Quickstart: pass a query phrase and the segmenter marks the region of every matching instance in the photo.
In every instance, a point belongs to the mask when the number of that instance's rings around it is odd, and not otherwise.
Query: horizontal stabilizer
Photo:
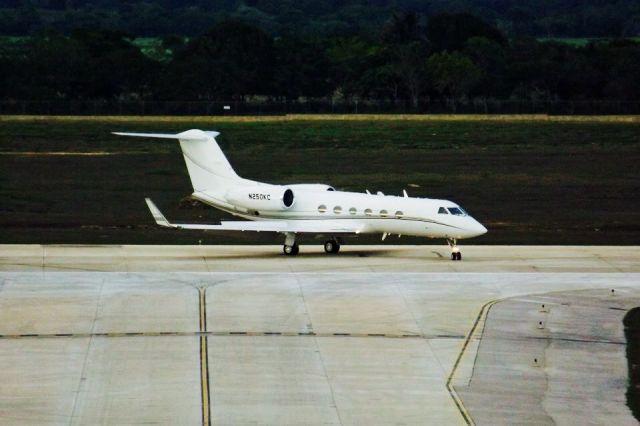
[[[113,134],[121,136],[144,137],[152,138],[171,139],[175,139],[187,141],[204,141],[208,140],[208,136],[216,138],[215,137],[219,135],[219,132],[215,132],[211,131],[210,132],[194,131],[188,131],[177,134],[147,133],[116,132],[112,132]]]

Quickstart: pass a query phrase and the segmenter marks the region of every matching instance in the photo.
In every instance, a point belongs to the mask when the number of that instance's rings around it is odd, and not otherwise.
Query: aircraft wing
[[[157,224],[161,226],[179,229],[209,230],[212,231],[243,231],[266,232],[279,232],[308,233],[348,234],[350,233],[357,234],[364,230],[355,221],[348,221],[351,223],[346,223],[340,220],[271,220],[249,221],[222,221],[219,225],[203,224],[175,224],[168,221],[150,198],[144,198]]]

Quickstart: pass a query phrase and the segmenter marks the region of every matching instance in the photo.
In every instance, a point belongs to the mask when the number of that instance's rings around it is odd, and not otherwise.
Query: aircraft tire
[[[338,253],[340,249],[340,245],[334,240],[329,240],[324,243],[324,249],[327,254],[333,254]]]
[[[299,252],[299,246],[296,244],[292,245],[284,245],[283,248],[283,253],[288,256],[294,256],[298,254]]]

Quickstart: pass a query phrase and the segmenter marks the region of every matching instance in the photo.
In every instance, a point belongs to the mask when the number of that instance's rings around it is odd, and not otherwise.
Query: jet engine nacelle
[[[286,187],[273,185],[261,185],[263,186],[244,187],[233,189],[228,192],[225,197],[229,203],[249,210],[264,211],[281,211],[286,210],[292,207],[295,201],[294,193],[292,189]]]

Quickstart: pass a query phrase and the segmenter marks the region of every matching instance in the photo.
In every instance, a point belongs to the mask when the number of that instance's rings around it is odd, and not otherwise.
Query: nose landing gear
[[[457,246],[457,244],[456,239],[447,239],[448,244],[451,249],[451,260],[455,261],[457,260],[458,261],[462,260],[462,256],[460,250]]]

